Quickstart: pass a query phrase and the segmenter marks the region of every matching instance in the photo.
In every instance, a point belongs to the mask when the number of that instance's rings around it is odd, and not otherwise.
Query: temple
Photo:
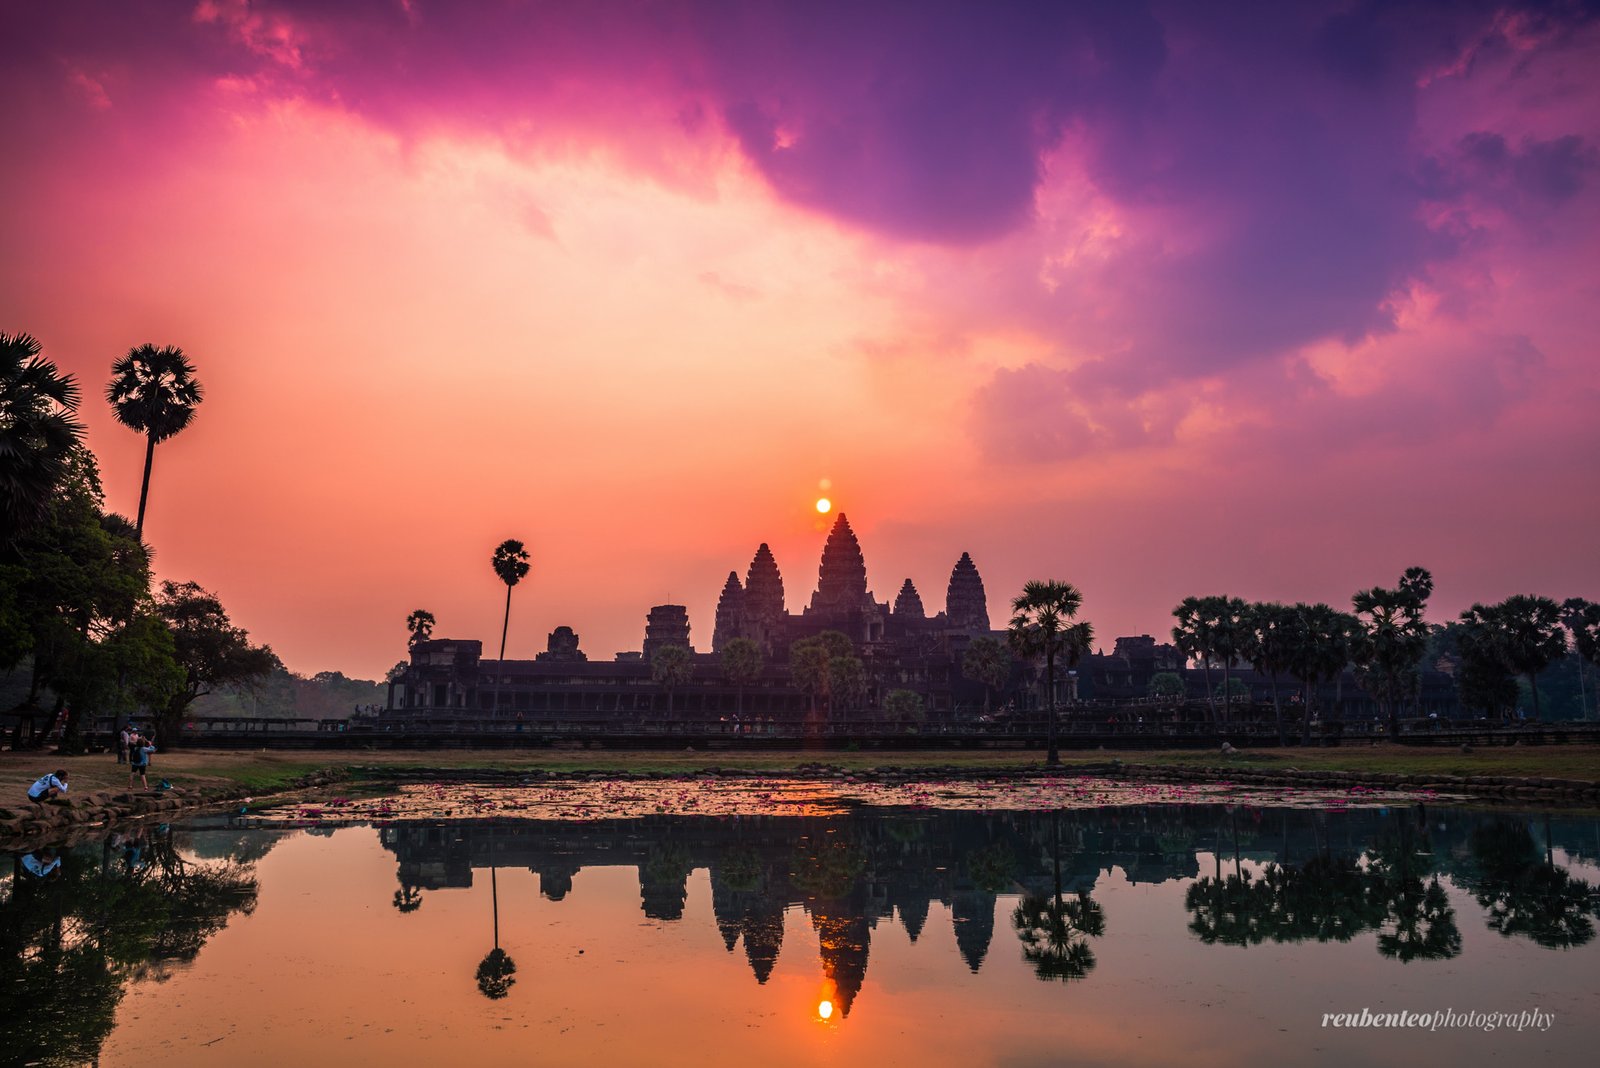
[[[902,579],[892,603],[877,600],[869,584],[866,555],[845,514],[839,514],[823,545],[815,586],[800,613],[787,608],[784,577],[768,544],[759,544],[743,576],[730,569],[717,600],[709,651],[695,650],[685,605],[655,605],[647,611],[640,650],[620,652],[610,661],[589,660],[572,626],[560,626],[548,636],[547,649],[531,660],[485,660],[481,641],[431,637],[411,644],[409,663],[390,680],[385,718],[403,728],[413,721],[497,716],[578,731],[589,725],[653,730],[676,723],[736,722],[739,731],[831,723],[859,726],[889,723],[884,700],[897,689],[915,694],[927,723],[935,729],[1040,710],[1044,697],[1038,665],[1013,659],[1003,685],[988,685],[963,673],[964,654],[979,637],[1004,641],[1007,631],[992,629],[984,582],[970,553],[961,552],[949,574],[943,611],[930,615],[912,578]],[[1123,708],[1134,719],[1166,675],[1197,708],[1221,684],[1167,643],[1141,635],[1115,638],[1111,652],[1097,651],[1057,675],[1057,699],[1070,705],[1103,700]],[[835,694],[790,672],[791,648],[826,631],[842,634],[860,668]],[[1321,699],[1340,719],[1371,718],[1377,708],[1348,669]],[[1455,682],[1439,670],[1422,670],[1416,694],[1418,713],[1455,714]],[[1273,680],[1236,663],[1230,676],[1258,702],[1271,701]],[[658,676],[657,651],[670,645],[690,651],[687,679],[680,670]],[[727,656],[736,643],[754,643],[756,659]]]
[[[671,644],[693,653],[689,682],[678,685],[673,713],[697,718],[735,716],[793,721],[813,707],[811,697],[790,677],[788,653],[795,643],[831,630],[846,636],[863,666],[868,686],[846,706],[835,700],[829,714],[873,717],[891,688],[918,692],[930,716],[949,716],[961,708],[976,709],[984,703],[984,685],[961,674],[961,655],[976,636],[1005,637],[990,628],[983,583],[972,557],[963,551],[951,569],[945,610],[930,616],[911,578],[904,579],[892,603],[877,600],[869,587],[866,557],[845,513],[839,514],[826,538],[810,600],[798,614],[787,609],[783,574],[768,544],[759,544],[741,581],[737,569],[729,571],[718,598],[709,653],[694,650],[686,606],[658,605],[648,609],[641,648],[605,661],[592,661],[579,648],[578,636],[570,625],[556,628],[535,660],[485,660],[479,641],[439,638],[414,643],[408,667],[390,685],[390,714],[490,715],[561,720],[626,719],[666,712],[668,704],[651,670],[655,652]],[[756,678],[735,681],[726,671],[721,656],[737,639],[748,639],[760,650],[761,666]]]

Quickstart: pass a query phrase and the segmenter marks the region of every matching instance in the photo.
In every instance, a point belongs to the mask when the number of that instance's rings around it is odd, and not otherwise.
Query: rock
[[[1223,742],[1220,750],[1222,754],[1226,756],[1235,754],[1237,751],[1230,742]]]

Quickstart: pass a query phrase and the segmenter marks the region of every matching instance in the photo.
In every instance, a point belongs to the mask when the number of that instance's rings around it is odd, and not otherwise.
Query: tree
[[[884,697],[883,711],[889,722],[904,726],[923,723],[926,718],[925,704],[922,696],[914,691],[906,689],[893,689]]]
[[[62,375],[51,361],[41,358],[41,344],[30,335],[0,333],[0,543],[10,543],[15,536],[41,518],[68,472],[72,454],[80,449],[84,426],[74,418],[80,397],[80,389],[72,375]]]
[[[1303,744],[1310,742],[1312,721],[1316,710],[1318,686],[1338,677],[1349,662],[1354,634],[1361,626],[1354,616],[1336,611],[1326,604],[1319,603],[1314,605],[1296,604],[1285,622],[1289,653],[1285,669],[1304,683],[1305,703],[1303,726]]]
[[[1404,573],[1395,589],[1377,587],[1357,592],[1352,599],[1355,615],[1360,623],[1359,642],[1354,651],[1361,666],[1362,685],[1375,697],[1386,712],[1390,736],[1397,738],[1399,734],[1399,705],[1404,696],[1414,691],[1417,679],[1417,667],[1426,650],[1430,629],[1422,616],[1433,587],[1432,575],[1424,568],[1410,567]]]
[[[651,657],[650,664],[652,679],[667,692],[668,700],[668,715],[670,719],[673,709],[673,694],[676,688],[689,682],[693,673],[693,658],[689,649],[676,645],[668,645],[655,650]]]
[[[493,570],[507,588],[499,659],[496,670],[493,705],[493,710],[497,715],[501,682],[504,672],[505,649],[509,623],[509,613],[512,589],[530,571],[529,556],[522,542],[514,539],[506,539],[495,549],[492,560]]]
[[[984,715],[989,714],[991,693],[1004,687],[1011,677],[1012,661],[1004,645],[996,639],[986,636],[980,636],[973,639],[965,651],[962,661],[962,673],[984,685]]]
[[[203,389],[194,377],[195,367],[179,348],[171,346],[160,348],[146,344],[132,349],[112,365],[112,379],[106,389],[106,397],[118,422],[145,436],[147,445],[139,506],[135,526],[136,536],[141,540],[155,445],[186,429],[203,397]]]
[[[1231,675],[1232,666],[1249,644],[1249,631],[1245,618],[1249,606],[1240,598],[1224,596],[1202,598],[1210,611],[1211,651],[1223,665],[1223,682],[1218,692],[1223,698],[1223,722],[1230,722],[1233,697],[1242,692],[1235,689]]]
[[[818,698],[822,699],[831,711],[832,688],[830,670],[834,660],[853,656],[853,646],[848,637],[837,630],[825,630],[816,635],[794,642],[790,648],[790,669],[793,682],[810,696],[812,714],[816,712]]]
[[[1147,688],[1148,696],[1155,698],[1182,698],[1186,692],[1186,687],[1182,676],[1175,672],[1159,672],[1153,676]]]
[[[1044,657],[1046,661],[1048,716],[1047,765],[1056,766],[1060,763],[1057,733],[1055,666],[1057,658],[1065,658],[1070,669],[1089,648],[1093,637],[1092,626],[1086,622],[1072,623],[1082,602],[1081,594],[1072,584],[1056,581],[1031,580],[1025,584],[1023,592],[1012,603],[1013,615],[1009,627],[1009,639],[1012,647],[1019,655],[1030,658]]]
[[[406,626],[410,636],[408,642],[408,646],[431,639],[431,633],[436,621],[432,613],[423,609],[418,609],[411,612],[406,619]]]
[[[1215,597],[1187,597],[1172,611],[1177,623],[1172,630],[1174,646],[1189,660],[1199,659],[1205,678],[1205,689],[1211,718],[1215,721],[1217,716],[1211,681],[1211,660],[1215,653],[1215,642],[1213,622]]]
[[[846,712],[854,711],[866,694],[868,682],[863,662],[852,654],[832,657],[828,664],[828,688],[830,703],[830,714],[838,708]]]
[[[1588,700],[1586,672],[1589,665],[1600,666],[1600,605],[1577,597],[1565,600],[1562,605],[1562,621],[1570,637],[1572,648],[1578,659],[1580,690],[1580,703],[1583,707],[1581,718],[1588,719]],[[1597,715],[1600,715],[1600,702],[1597,702]]]
[[[250,685],[283,666],[269,647],[251,645],[247,632],[231,623],[219,599],[193,582],[178,583],[164,581],[155,606],[173,635],[176,661],[183,672],[183,684],[159,713],[157,721],[157,744],[166,747],[175,741],[184,713],[196,699],[219,688]]]
[[[1476,604],[1462,613],[1461,620],[1471,628],[1478,628],[1477,637],[1483,644],[1483,655],[1497,657],[1510,672],[1527,676],[1532,690],[1535,718],[1540,718],[1541,712],[1537,675],[1567,653],[1566,635],[1562,627],[1562,607],[1550,598],[1515,594],[1497,605],[1487,606]]]
[[[1483,613],[1446,624],[1435,636],[1435,648],[1456,663],[1455,680],[1459,700],[1463,709],[1475,709],[1495,718],[1502,718],[1513,709],[1518,698],[1518,687],[1514,676],[1505,663],[1499,647],[1498,633],[1488,622]]]
[[[1258,672],[1269,676],[1273,700],[1275,722],[1279,746],[1286,745],[1286,740],[1278,676],[1287,669],[1290,661],[1297,628],[1293,609],[1274,602],[1251,604],[1240,620],[1245,638],[1241,645],[1242,654]]]
[[[764,668],[764,656],[760,646],[752,639],[740,637],[729,641],[721,653],[721,665],[727,679],[738,688],[738,713],[743,714],[743,700],[746,687],[760,676]]]

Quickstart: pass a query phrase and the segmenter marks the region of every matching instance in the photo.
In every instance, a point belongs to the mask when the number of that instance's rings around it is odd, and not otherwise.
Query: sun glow
[[[815,505],[816,509],[819,513],[825,514],[832,510],[832,501],[825,497],[817,500]]]
[[[828,1000],[822,1000],[818,1006],[818,1014],[821,1019],[826,1020],[830,1019],[833,1013],[834,1008],[832,1002]]]

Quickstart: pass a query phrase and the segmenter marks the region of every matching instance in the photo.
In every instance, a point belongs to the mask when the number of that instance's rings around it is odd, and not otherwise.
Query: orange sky
[[[1418,563],[1435,571],[1434,618],[1516,592],[1597,597],[1596,252],[1594,25],[1544,35],[1488,28],[1471,65],[1428,56],[1376,106],[1298,75],[1254,44],[1255,63],[1305,110],[1352,183],[1422,182],[1359,247],[1315,230],[1320,216],[1345,210],[1339,190],[1252,180],[1112,96],[1024,144],[1034,177],[1017,194],[1001,172],[966,174],[971,145],[910,141],[885,77],[862,95],[846,54],[835,71],[729,70],[693,19],[635,64],[629,27],[605,26],[610,54],[567,43],[555,74],[517,90],[515,70],[403,80],[382,62],[383,48],[451,47],[494,26],[447,27],[444,8],[407,5],[414,23],[357,54],[358,21],[332,26],[288,4],[183,4],[124,30],[149,35],[150,77],[104,27],[42,12],[14,16],[9,37],[38,46],[14,57],[3,126],[26,160],[1,179],[0,329],[29,331],[86,386],[84,416],[114,509],[135,510],[143,449],[97,399],[113,358],[142,342],[181,345],[197,364],[207,397],[190,430],[158,449],[146,528],[160,577],[200,581],[295,671],[376,676],[403,655],[407,611],[433,610],[439,636],[494,638],[503,598],[488,557],[506,536],[528,543],[534,570],[514,597],[510,652],[531,656],[557,624],[573,625],[592,658],[639,646],[650,604],[687,603],[697,646],[707,649],[721,583],[770,541],[796,611],[810,596],[825,528],[812,507],[822,479],[861,537],[873,591],[888,600],[908,575],[937,612],[953,561],[970,550],[986,581],[994,624],[1026,578],[1074,581],[1100,637],[1165,631],[1182,596],[1208,592],[1337,603]],[[1172,14],[1149,92],[1177,101],[1221,45]],[[802,173],[784,159],[843,131],[856,152]],[[1218,138],[1256,127],[1233,100],[1208,113]],[[910,44],[889,54],[913,88],[932,78]],[[751,141],[745,97],[774,116],[769,150]],[[1281,164],[1271,139],[1236,144],[1263,169]],[[995,88],[974,130],[1019,106]]]

